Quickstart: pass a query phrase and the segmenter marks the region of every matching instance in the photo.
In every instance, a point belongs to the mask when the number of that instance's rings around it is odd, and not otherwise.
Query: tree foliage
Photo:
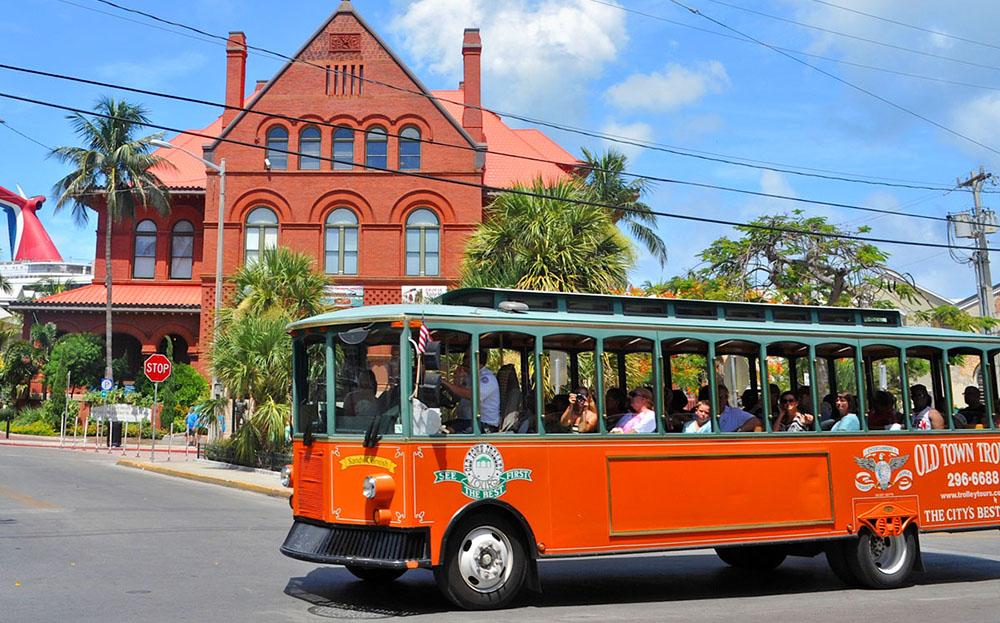
[[[100,379],[103,371],[103,341],[99,335],[88,333],[72,333],[61,336],[54,344],[43,372],[52,384],[52,401],[56,403],[60,412],[65,404],[66,381],[67,372],[70,376],[70,382],[75,386],[96,386]]]
[[[885,305],[882,299],[889,290],[901,299],[913,299],[917,293],[912,283],[885,266],[889,254],[873,245],[850,237],[867,232],[868,228],[862,227],[852,231],[827,222],[826,217],[806,217],[798,210],[790,214],[764,216],[736,229],[742,233],[741,238],[720,237],[700,254],[704,266],[667,282],[648,286],[653,290],[669,291],[684,298],[785,302],[794,304],[868,307]]]
[[[295,252],[286,247],[266,248],[257,260],[245,263],[233,277],[232,281],[236,286],[236,294],[233,303],[234,313],[244,316],[277,313],[288,314],[293,320],[317,314],[321,311],[321,301],[328,279],[316,271],[315,261],[307,254]]]
[[[608,211],[602,208],[572,202],[588,197],[588,191],[577,182],[563,181],[547,187],[539,178],[530,186],[518,186],[514,188],[545,196],[541,197],[512,193],[501,193],[492,204],[484,220],[468,241],[461,271],[462,285],[466,287],[497,287],[570,292],[607,292],[624,286],[635,257],[633,245],[614,225]]]
[[[650,206],[640,200],[650,189],[650,181],[637,177],[626,181],[627,157],[613,148],[601,154],[591,153],[587,148],[582,148],[586,165],[585,184],[592,200],[602,204],[615,206],[611,211],[612,222],[616,224],[624,224],[627,231],[658,260],[661,266],[665,266],[667,259],[667,248],[663,240],[657,235],[652,226],[656,225],[656,215],[652,213]]]
[[[89,210],[104,211],[106,215],[105,250],[106,265],[110,267],[112,225],[134,220],[137,210],[146,205],[163,214],[170,213],[169,190],[153,171],[154,167],[174,168],[165,158],[151,155],[151,140],[161,138],[162,132],[139,138],[137,134],[149,121],[146,110],[143,106],[105,96],[99,99],[94,109],[97,116],[92,117],[77,113],[67,116],[83,147],[62,146],[53,149],[49,155],[73,167],[72,171],[54,184],[53,193],[57,195],[56,212],[72,204],[72,216],[80,226],[89,221]],[[106,375],[112,376],[112,294],[111,271],[106,270]]]

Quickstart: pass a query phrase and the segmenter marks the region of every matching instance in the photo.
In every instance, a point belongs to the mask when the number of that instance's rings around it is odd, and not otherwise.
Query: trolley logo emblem
[[[490,444],[477,444],[469,449],[464,460],[463,472],[455,470],[434,471],[434,484],[442,482],[456,482],[461,484],[463,494],[472,499],[498,498],[506,492],[506,486],[509,481],[516,480],[531,481],[531,469],[515,469],[504,471],[503,457],[498,449]]]
[[[863,458],[854,457],[855,463],[865,471],[860,471],[856,476],[855,483],[858,490],[863,491],[869,491],[876,486],[884,492],[894,485],[901,491],[909,489],[913,482],[913,473],[909,470],[896,471],[903,467],[909,459],[909,455],[899,456],[899,451],[896,447],[880,445],[866,448],[863,452]]]

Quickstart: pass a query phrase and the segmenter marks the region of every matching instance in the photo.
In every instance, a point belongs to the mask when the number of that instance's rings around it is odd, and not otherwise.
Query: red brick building
[[[537,130],[513,130],[494,114],[480,110],[480,37],[477,29],[466,30],[463,43],[464,81],[457,91],[430,92],[345,0],[272,79],[259,82],[245,100],[246,39],[242,32],[231,32],[227,48],[226,103],[243,111],[228,109],[207,128],[174,138],[171,143],[216,163],[226,159],[223,274],[229,275],[267,246],[281,245],[312,255],[337,286],[330,298],[364,304],[398,303],[406,292],[439,290],[455,283],[466,238],[481,221],[489,196],[478,184],[504,188],[539,176],[551,181],[568,175],[577,160]],[[211,339],[215,291],[220,175],[180,149],[159,149],[177,168],[158,172],[172,190],[172,213],[166,217],[145,210],[132,222],[114,226],[112,262],[115,357],[126,354],[133,370],[144,356],[164,347],[166,335],[175,337],[175,357],[207,372],[201,346]],[[104,333],[105,278],[104,235],[107,222],[102,213],[98,221],[94,284],[11,308],[25,312],[25,333],[32,322],[56,322],[61,331]],[[516,156],[566,163],[562,166]]]

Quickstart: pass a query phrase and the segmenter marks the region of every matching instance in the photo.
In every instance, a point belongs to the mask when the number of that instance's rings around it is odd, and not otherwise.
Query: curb
[[[115,463],[118,465],[186,479],[251,491],[274,497],[285,498],[291,497],[292,493],[290,489],[281,489],[199,474],[192,473],[137,461],[123,459]]]

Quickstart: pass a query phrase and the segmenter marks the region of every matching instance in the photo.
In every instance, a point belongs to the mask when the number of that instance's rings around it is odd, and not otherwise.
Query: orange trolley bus
[[[1000,435],[996,429],[998,338],[905,324],[897,311],[661,299],[481,289],[449,291],[433,304],[372,306],[336,311],[293,323],[294,460],[286,475],[294,521],[280,551],[299,560],[342,565],[364,581],[389,582],[411,568],[432,569],[441,591],[461,608],[504,608],[525,589],[540,590],[537,561],[548,558],[711,548],[731,566],[773,569],[789,555],[826,555],[833,571],[845,582],[875,588],[900,586],[921,563],[918,533],[1000,528]],[[711,409],[701,434],[676,433],[700,384]],[[782,431],[792,395],[798,396],[805,430]],[[592,402],[588,427],[568,415],[582,407],[566,404],[571,393],[576,403]],[[622,425],[623,401],[645,416],[642,426]],[[830,395],[850,396],[858,414],[844,415],[840,403],[828,408]]]

